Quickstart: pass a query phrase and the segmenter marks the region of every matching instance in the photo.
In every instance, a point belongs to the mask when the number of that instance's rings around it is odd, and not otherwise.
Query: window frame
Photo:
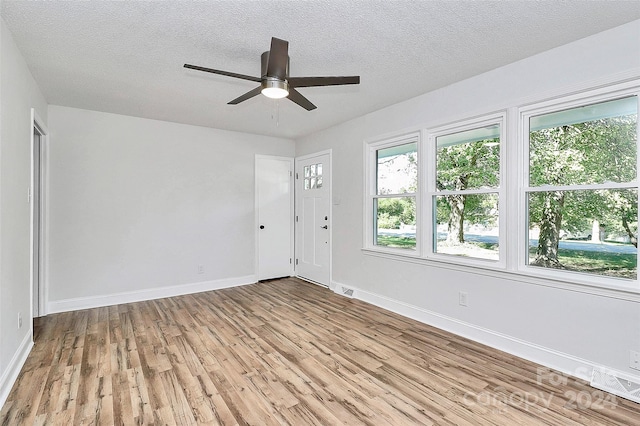
[[[529,143],[528,122],[523,117],[530,116],[636,95],[640,104],[640,78],[635,75],[625,80],[620,79],[603,81],[599,84],[562,89],[516,100],[484,114],[480,110],[476,115],[459,116],[440,125],[420,124],[404,130],[366,138],[363,145],[363,224],[362,251],[365,255],[387,259],[398,262],[442,268],[554,288],[631,300],[640,300],[640,273],[636,280],[554,270],[526,265],[528,245],[528,218],[525,214],[525,180],[529,174]],[[443,132],[463,131],[466,123],[470,128],[492,118],[501,117],[500,170],[499,226],[500,262],[443,254],[433,253],[433,202],[429,194],[434,192],[436,171],[435,140],[430,137]],[[410,137],[417,137],[418,157],[418,191],[416,195],[416,251],[381,247],[373,244],[373,220],[372,185],[375,185],[375,149],[411,142]],[[637,176],[640,176],[640,149],[637,156]],[[640,123],[638,129],[638,149],[640,145]]]
[[[427,131],[427,147],[426,152],[431,154],[425,163],[427,167],[425,174],[424,195],[426,205],[424,223],[429,225],[425,226],[426,245],[425,256],[430,259],[462,265],[479,266],[502,270],[506,268],[506,226],[507,214],[505,194],[506,164],[507,111],[503,110],[498,112],[455,122],[444,126],[436,127]],[[437,253],[436,248],[437,213],[434,201],[436,196],[446,195],[452,193],[477,194],[498,194],[498,232],[499,256],[498,260],[494,260],[443,253]],[[499,185],[494,188],[488,188],[470,189],[458,191],[438,191],[436,187],[437,175],[437,138],[440,137],[494,125],[499,125],[499,150],[500,154],[499,165]]]
[[[394,254],[413,258],[422,256],[422,244],[421,231],[422,227],[421,214],[422,209],[421,202],[421,176],[423,167],[421,161],[421,131],[412,131],[397,135],[365,142],[365,186],[364,209],[365,215],[363,235],[363,245],[364,249],[382,253]],[[376,244],[376,221],[374,217],[374,201],[381,198],[403,198],[405,197],[414,197],[416,205],[416,244],[415,249],[406,249],[395,247],[380,246]],[[377,194],[377,152],[380,150],[408,144],[415,143],[417,151],[417,189],[415,193],[383,195]]]
[[[518,109],[519,123],[518,147],[520,152],[519,159],[518,210],[518,219],[517,270],[525,274],[537,277],[588,285],[601,288],[631,290],[635,292],[639,291],[640,275],[636,272],[636,280],[579,272],[568,271],[529,265],[529,223],[528,194],[536,192],[543,192],[554,190],[574,191],[580,190],[617,189],[635,189],[640,194],[640,120],[636,126],[636,177],[634,181],[625,183],[607,182],[599,184],[554,185],[530,186],[530,119],[533,117],[609,101],[635,96],[638,104],[638,114],[640,118],[640,86],[636,85],[628,88],[618,88],[612,86],[597,90],[586,91],[576,95],[562,97],[525,106]]]

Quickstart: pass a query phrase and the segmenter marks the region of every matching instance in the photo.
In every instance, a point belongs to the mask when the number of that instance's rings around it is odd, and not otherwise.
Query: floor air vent
[[[617,372],[611,372],[604,370],[594,369],[592,375],[591,386],[611,393],[638,403],[640,403],[640,381],[636,378],[626,377],[622,374]]]
[[[354,289],[348,287],[342,286],[340,286],[340,290],[341,294],[347,297],[352,298],[353,298],[354,290]]]

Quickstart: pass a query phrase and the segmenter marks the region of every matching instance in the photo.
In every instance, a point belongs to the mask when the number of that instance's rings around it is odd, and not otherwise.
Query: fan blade
[[[293,88],[289,86],[289,93],[288,98],[292,101],[304,108],[308,111],[318,108],[313,104],[306,98],[300,93]]]
[[[246,100],[251,98],[261,93],[262,88],[263,87],[259,86],[258,87],[229,102],[228,103],[228,104],[235,105]]]
[[[271,41],[271,45],[267,67],[266,75],[270,77],[275,77],[282,80],[286,79],[288,59],[288,41],[283,40],[273,37]]]
[[[249,76],[241,74],[224,71],[197,66],[196,65],[184,64],[184,67],[190,69],[206,72],[227,76],[247,80],[257,82],[261,82],[261,78]]]
[[[335,77],[291,77],[287,79],[290,86],[297,87],[331,86],[334,85],[351,85],[360,83],[360,76],[337,76]]]

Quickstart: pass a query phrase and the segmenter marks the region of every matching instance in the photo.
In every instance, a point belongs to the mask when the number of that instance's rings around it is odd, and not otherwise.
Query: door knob
[[[264,229],[266,227],[264,225],[260,225],[259,227],[260,229]]]
[[[328,229],[328,226],[326,225],[320,227],[323,229]]]

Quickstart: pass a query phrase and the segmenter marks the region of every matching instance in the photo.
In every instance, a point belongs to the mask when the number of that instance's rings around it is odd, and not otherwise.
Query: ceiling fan
[[[359,84],[360,76],[309,77],[289,77],[288,41],[272,37],[270,50],[261,54],[261,78],[188,64],[184,64],[185,68],[227,76],[261,83],[258,87],[229,102],[234,105],[249,99],[261,93],[270,98],[278,99],[286,97],[297,104],[309,111],[317,107],[302,95],[296,88],[305,87]]]

